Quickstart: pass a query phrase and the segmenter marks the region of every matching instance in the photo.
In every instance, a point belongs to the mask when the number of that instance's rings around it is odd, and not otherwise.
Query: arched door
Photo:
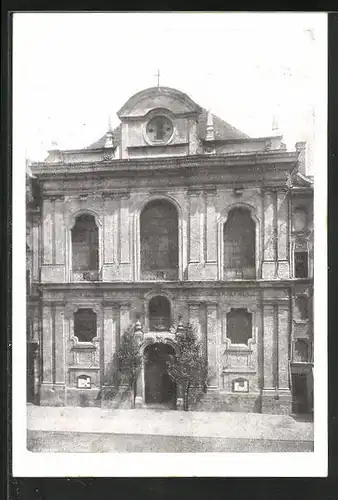
[[[166,362],[168,355],[173,355],[174,351],[172,347],[166,344],[156,343],[147,347],[145,351],[145,400],[146,404],[160,404],[174,409],[176,402],[176,385],[172,379],[169,376],[167,371]]]

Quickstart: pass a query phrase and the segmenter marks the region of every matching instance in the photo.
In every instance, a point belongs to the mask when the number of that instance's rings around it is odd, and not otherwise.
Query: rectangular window
[[[308,276],[308,252],[295,252],[294,257],[295,278],[307,278]]]

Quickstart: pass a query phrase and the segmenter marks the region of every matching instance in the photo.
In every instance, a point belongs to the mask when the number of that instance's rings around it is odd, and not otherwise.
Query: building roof
[[[224,140],[245,139],[249,139],[249,136],[234,127],[217,116],[213,114],[213,122],[214,128],[215,140]],[[204,140],[206,136],[206,131],[208,111],[202,107],[202,112],[199,114],[197,127],[198,135],[201,140]],[[106,133],[103,136],[93,143],[89,145],[86,149],[100,149],[104,147],[105,142],[106,138]],[[119,144],[121,139],[121,124],[113,130],[113,135],[117,144]]]
[[[93,143],[86,148],[87,149],[103,149],[105,144],[106,138],[106,134],[103,135],[103,136]],[[119,125],[112,131],[116,144],[119,144],[121,139],[121,125]]]

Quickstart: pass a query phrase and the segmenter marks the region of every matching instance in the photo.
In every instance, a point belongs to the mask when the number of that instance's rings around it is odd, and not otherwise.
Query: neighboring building
[[[313,286],[313,181],[305,173],[305,143],[296,143],[296,151],[287,151],[280,135],[252,139],[196,104],[185,94],[175,89],[160,87],[147,89],[132,96],[118,112],[121,125],[84,150],[52,150],[44,162],[31,164],[36,193],[28,201],[28,219],[30,226],[29,260],[28,342],[40,356],[29,355],[30,399],[42,405],[100,405],[100,398],[115,350],[124,331],[137,323],[141,353],[149,353],[136,388],[136,405],[170,402],[173,390],[160,359],[161,352],[175,350],[175,329],[179,320],[193,322],[204,347],[210,372],[207,392],[195,407],[209,409],[286,413],[312,410],[313,325],[312,320]]]

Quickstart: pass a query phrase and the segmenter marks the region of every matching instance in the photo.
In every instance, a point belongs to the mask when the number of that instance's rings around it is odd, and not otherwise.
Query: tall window
[[[99,262],[99,253],[98,230],[94,217],[89,214],[83,214],[78,217],[72,230],[72,266],[73,276],[77,277],[80,280],[95,280],[98,278]]]
[[[228,219],[224,227],[224,275],[226,279],[236,278],[249,279],[255,278],[255,224],[251,217],[249,210],[242,208],[235,208],[229,214]]]
[[[176,207],[171,203],[165,200],[156,200],[147,204],[141,213],[140,222],[141,254],[141,278],[151,280],[156,279],[173,280],[178,279],[178,217]]]
[[[77,310],[74,314],[74,335],[78,338],[79,342],[90,342],[96,337],[97,333],[97,322],[96,313],[91,309],[83,308]]]
[[[167,298],[162,296],[155,296],[150,300],[149,305],[149,329],[152,331],[168,331],[170,327],[170,304]]]
[[[231,341],[232,344],[247,344],[249,339],[252,338],[252,315],[246,309],[242,308],[232,309],[227,315],[227,336]]]

